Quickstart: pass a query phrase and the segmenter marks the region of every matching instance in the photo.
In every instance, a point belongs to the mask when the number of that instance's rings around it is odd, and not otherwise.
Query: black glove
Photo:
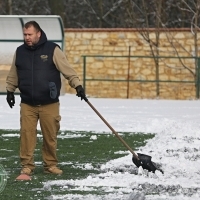
[[[15,103],[15,101],[14,92],[7,91],[7,98],[6,99],[11,109],[14,105]]]
[[[78,86],[75,88],[77,93],[76,95],[79,97],[81,97],[81,101],[82,99],[86,100],[87,99],[83,88],[80,84],[79,86]]]

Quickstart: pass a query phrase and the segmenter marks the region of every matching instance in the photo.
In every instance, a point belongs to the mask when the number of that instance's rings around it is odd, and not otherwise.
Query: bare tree
[[[200,12],[200,0],[192,0],[189,2],[185,0],[182,0],[182,3],[184,7],[180,6],[180,4],[177,4],[178,8],[182,11],[183,11],[187,12],[189,16],[192,16],[188,19],[191,28],[191,32],[193,36],[194,44],[194,52],[189,53],[192,54],[195,58],[195,70],[196,68],[194,75],[196,79],[197,95],[198,99],[200,95],[200,84],[199,86],[200,78],[200,71],[199,71],[200,66],[198,66],[199,64],[199,55],[198,50],[199,42],[198,33],[200,29],[199,25],[200,21],[199,22]]]
[[[144,41],[148,43],[150,48],[150,55],[152,55],[155,64],[156,72],[156,95],[159,96],[159,44],[160,28],[162,28],[160,18],[162,18],[163,7],[164,1],[162,0],[159,1],[155,0],[151,0],[147,1],[145,0],[140,1],[142,2],[137,2],[138,3],[137,5],[135,0],[135,2],[131,1],[129,3],[127,10],[130,18],[132,18],[131,23],[134,25],[137,21],[140,22],[140,26],[138,26],[138,30]],[[139,15],[134,15],[136,9]],[[154,31],[151,31],[152,26],[154,29]],[[151,37],[154,33],[155,37]]]
[[[123,13],[125,12],[120,12],[121,9],[125,9],[123,5],[129,0],[113,0],[109,1],[101,0],[96,1],[88,0],[79,0],[75,2],[71,0],[67,0],[66,2],[65,0],[65,9],[66,27],[71,26],[69,27],[78,28],[78,27],[85,28],[107,28],[118,27],[120,23],[121,24],[124,24],[120,22],[123,21]]]
[[[148,28],[156,28],[158,25],[158,20],[156,20],[156,15],[159,14],[159,5],[164,5],[161,7],[162,11],[159,17],[161,18],[167,28],[190,27],[190,23],[188,22],[188,16],[190,20],[191,15],[195,8],[194,4],[196,5],[195,0],[187,1],[189,0],[166,0],[164,1],[160,0],[158,1],[152,0],[95,0],[61,0],[57,1],[53,0],[33,0],[0,0],[0,14],[7,14],[22,15],[26,14],[41,15],[46,15],[51,14],[60,15],[63,19],[65,27],[72,28],[141,28],[139,27]],[[199,26],[199,20],[198,23]]]
[[[5,15],[7,13],[8,7],[7,2],[3,0],[0,0],[0,13],[1,15]]]
[[[50,14],[50,10],[48,2],[48,0],[42,0],[44,1],[37,0],[31,1],[33,0],[10,0],[6,1],[4,0],[0,0],[0,14],[7,15],[12,15],[10,14],[17,15],[40,15]]]
[[[190,4],[184,0],[182,0],[182,2],[185,6],[186,7],[182,7],[177,3],[178,8],[182,11],[185,11],[189,13],[191,17],[188,19],[190,24],[191,30],[191,31],[194,36],[195,51],[193,56],[198,57],[198,39],[197,34],[200,29],[199,26],[199,20],[198,20],[200,16],[200,0],[195,0],[197,1],[193,0],[189,2],[192,4]]]
[[[199,40],[197,36],[197,34],[199,30],[199,23],[198,19],[200,16],[200,0],[196,0],[189,1],[189,3],[184,0],[181,0],[181,2],[176,2],[176,7],[182,15],[180,16],[185,16],[185,18],[180,18],[179,20],[180,22],[184,21],[183,24],[189,24],[191,29],[191,32],[193,36],[194,44],[194,51],[190,52],[176,39],[174,37],[170,30],[171,29],[168,29],[166,24],[164,23],[163,22],[161,18],[160,19],[162,26],[165,28],[166,36],[173,50],[173,54],[177,56],[183,68],[187,69],[194,77],[196,80],[196,82],[199,78],[197,73],[198,69],[198,56],[199,56],[198,52],[198,48]],[[195,71],[193,70],[185,64],[181,56],[180,55],[180,50],[181,48],[183,52],[184,51],[190,56],[195,58]],[[174,7],[174,4],[171,5]],[[168,64],[165,65],[168,66]]]

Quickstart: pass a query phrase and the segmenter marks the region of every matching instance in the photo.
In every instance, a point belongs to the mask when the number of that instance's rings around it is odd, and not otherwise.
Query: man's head
[[[31,21],[27,22],[24,26],[23,31],[25,44],[26,43],[29,46],[33,46],[38,43],[39,40],[41,36],[41,29],[38,23],[34,21]]]

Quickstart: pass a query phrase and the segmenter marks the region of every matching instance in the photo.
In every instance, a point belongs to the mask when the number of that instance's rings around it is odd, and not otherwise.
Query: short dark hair
[[[36,21],[30,21],[26,23],[25,22],[24,28],[26,28],[26,29],[32,26],[36,29],[37,32],[41,31],[41,29],[39,25]]]

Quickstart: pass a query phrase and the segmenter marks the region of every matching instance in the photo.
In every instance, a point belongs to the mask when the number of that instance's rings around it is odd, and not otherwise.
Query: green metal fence
[[[124,98],[135,98],[134,94],[130,96],[130,91],[136,89],[134,88],[140,87],[136,84],[140,84],[144,92],[144,85],[152,84],[152,90],[154,90],[154,94],[149,98],[155,98],[162,97],[163,92],[170,90],[171,86],[180,88],[180,98],[173,97],[173,89],[170,93],[172,97],[169,99],[199,99],[200,93],[200,57],[184,57],[162,56],[155,57],[149,56],[130,56],[96,55],[83,55],[83,85],[86,91],[93,96],[104,97],[106,96],[97,95],[92,87],[93,87],[91,83],[93,83],[98,91],[102,89],[97,85],[105,83],[111,82],[109,91],[113,89],[112,86],[115,83],[123,82],[123,90],[126,91],[126,95],[123,95]],[[111,75],[109,74],[109,70],[115,69],[116,67],[115,74]],[[123,68],[123,74],[120,76],[116,73]],[[184,92],[189,94],[184,97]],[[150,88],[148,93],[152,92]],[[96,63],[100,63],[96,67]],[[136,95],[137,99],[140,96]],[[150,73],[148,75],[148,69]],[[95,85],[95,82],[99,83]],[[192,94],[192,89],[194,91]],[[120,93],[120,86],[119,91]]]

